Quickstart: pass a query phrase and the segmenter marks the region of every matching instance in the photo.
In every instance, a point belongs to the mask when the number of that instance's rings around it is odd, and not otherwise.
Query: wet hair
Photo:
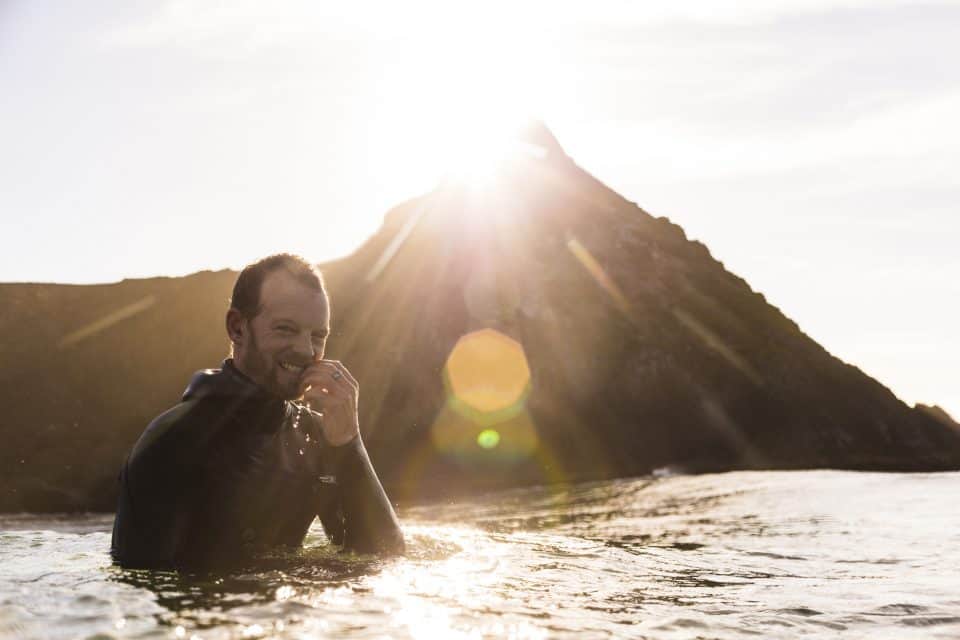
[[[271,273],[280,269],[284,269],[299,282],[327,297],[326,287],[321,273],[316,267],[300,256],[283,253],[266,257],[248,265],[241,271],[235,283],[229,305],[247,319],[253,319],[261,310],[260,297],[263,281]]]

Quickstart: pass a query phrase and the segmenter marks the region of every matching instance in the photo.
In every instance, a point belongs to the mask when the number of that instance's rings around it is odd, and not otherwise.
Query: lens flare
[[[516,463],[531,457],[539,448],[540,440],[534,423],[528,412],[524,410],[510,418],[491,426],[480,425],[470,418],[463,415],[448,405],[440,413],[432,426],[431,435],[434,449],[445,457],[471,467],[482,467]]]
[[[530,371],[523,348],[517,341],[493,329],[484,329],[466,335],[460,338],[449,355],[445,368],[445,380],[449,395],[454,401],[454,407],[474,418],[482,414],[499,419],[509,417],[509,413],[516,413],[529,389]]]
[[[530,457],[538,449],[539,440],[534,423],[524,405],[531,386],[531,374],[522,345],[515,340],[493,329],[484,329],[462,336],[451,351],[444,369],[444,379],[447,390],[447,402],[435,421],[431,433],[435,450],[445,456],[469,465],[510,464]]]
[[[477,437],[477,444],[485,449],[491,449],[497,446],[500,441],[500,435],[495,429],[484,429]]]
[[[621,290],[590,252],[574,237],[569,237],[567,244],[569,250],[600,287],[608,294],[616,306],[625,314],[629,315],[629,303]]]
[[[59,349],[71,346],[95,335],[122,321],[137,315],[153,306],[157,300],[155,296],[149,295],[133,303],[111,312],[63,337],[58,344]]]

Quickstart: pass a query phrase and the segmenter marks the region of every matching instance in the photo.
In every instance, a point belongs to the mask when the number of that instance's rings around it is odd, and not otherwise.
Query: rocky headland
[[[361,426],[378,470],[395,500],[437,498],[509,486],[637,475],[665,467],[691,472],[778,468],[937,470],[960,468],[960,428],[941,408],[906,405],[878,381],[830,354],[669,219],[652,216],[577,166],[542,125],[527,132],[520,151],[501,167],[494,186],[476,187],[451,181],[388,212],[380,230],[349,257],[323,265],[333,305],[333,331],[327,355],[344,361],[361,383]],[[176,402],[193,370],[217,366],[228,350],[222,321],[236,272],[223,271],[102,285],[0,284],[1,383],[0,511],[112,510],[117,470],[149,419]]]

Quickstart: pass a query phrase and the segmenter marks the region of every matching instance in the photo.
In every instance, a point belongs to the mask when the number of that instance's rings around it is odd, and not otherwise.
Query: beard
[[[302,396],[299,376],[292,376],[281,368],[278,361],[274,361],[269,355],[262,352],[256,340],[255,334],[251,330],[245,358],[242,363],[242,367],[249,377],[266,391],[272,395],[284,400],[294,400]]]

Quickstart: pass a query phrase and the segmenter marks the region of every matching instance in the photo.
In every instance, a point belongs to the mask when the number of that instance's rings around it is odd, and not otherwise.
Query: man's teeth
[[[295,372],[299,372],[303,371],[304,367],[291,364],[292,363],[281,362],[280,367],[286,370]]]

